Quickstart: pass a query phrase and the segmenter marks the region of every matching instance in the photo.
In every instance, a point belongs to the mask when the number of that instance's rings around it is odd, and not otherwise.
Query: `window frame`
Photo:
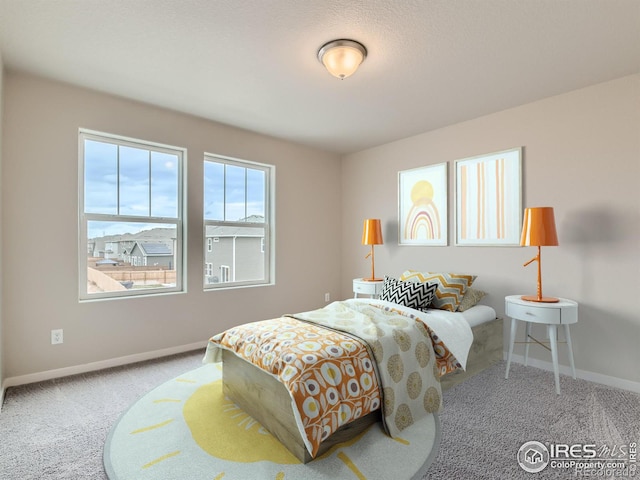
[[[82,128],[78,132],[78,155],[79,159],[78,180],[79,191],[78,211],[79,233],[78,237],[79,267],[78,297],[80,302],[110,299],[133,298],[186,292],[186,239],[187,225],[185,180],[186,182],[187,152],[185,148]],[[177,181],[177,217],[151,216],[151,210],[149,216],[94,213],[85,213],[85,140],[89,140],[121,146],[148,150],[154,152],[166,153],[178,156]],[[87,288],[88,280],[88,225],[89,221],[103,221],[139,223],[165,225],[176,225],[175,256],[176,285],[171,287],[159,287],[150,289],[128,290],[113,292],[89,293]]]
[[[247,160],[211,153],[205,152],[203,162],[203,216],[203,236],[205,263],[207,262],[206,252],[207,248],[207,226],[225,226],[234,227],[251,226],[264,228],[264,236],[262,241],[264,246],[264,257],[263,262],[264,278],[260,280],[234,281],[211,283],[207,283],[205,270],[202,277],[204,291],[212,291],[237,288],[266,286],[275,284],[275,175],[276,169],[274,165]],[[206,220],[205,215],[204,202],[206,197],[205,174],[204,170],[206,162],[212,162],[244,168],[260,170],[264,171],[264,222],[247,222],[220,220]],[[219,237],[213,237],[215,243],[220,242]],[[226,211],[226,202],[222,209]],[[223,266],[230,269],[228,265]],[[229,276],[233,277],[234,273]]]

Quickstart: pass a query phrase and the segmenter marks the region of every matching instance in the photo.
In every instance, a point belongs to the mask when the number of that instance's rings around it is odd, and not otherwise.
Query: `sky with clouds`
[[[88,225],[88,238],[127,233],[133,233],[155,227],[168,226],[144,222],[148,217],[177,218],[179,209],[178,194],[180,158],[175,154],[85,139],[84,146],[85,165],[84,170],[84,191],[85,213],[140,217],[140,222],[124,222],[90,221]],[[247,168],[211,161],[204,161],[204,215],[206,220],[237,221],[252,215],[265,215],[265,171],[258,169]]]

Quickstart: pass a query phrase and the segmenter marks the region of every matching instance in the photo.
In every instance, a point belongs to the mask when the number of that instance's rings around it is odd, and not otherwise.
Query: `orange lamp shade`
[[[555,224],[554,212],[553,207],[535,207],[533,208],[525,208],[523,226],[520,244],[522,246],[558,246],[558,239]]]
[[[383,244],[383,240],[381,227],[381,223],[380,219],[365,219],[363,227],[362,245],[378,245]]]

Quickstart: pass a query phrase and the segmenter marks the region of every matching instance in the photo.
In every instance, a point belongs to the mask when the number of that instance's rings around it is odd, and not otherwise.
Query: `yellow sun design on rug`
[[[199,388],[185,403],[183,411],[184,418],[191,431],[194,440],[204,451],[218,458],[236,462],[252,462],[267,460],[282,464],[289,464],[300,463],[283,445],[256,421],[232,402],[224,397],[222,390],[222,381],[218,380]],[[252,448],[245,448],[248,444]]]
[[[199,388],[186,402],[183,409],[183,416],[191,431],[194,441],[205,451],[215,457],[235,462],[244,462],[269,461],[280,464],[297,464],[302,463],[294,456],[258,422],[223,395],[222,379]],[[336,449],[354,444],[366,433],[366,431],[351,439],[341,443],[326,452],[318,458],[329,455]],[[248,444],[252,448],[245,448]],[[219,431],[225,432],[222,436]]]
[[[335,446],[308,464],[302,464],[273,436],[247,414],[224,396],[222,388],[222,369],[220,364],[210,364],[188,372],[159,386],[138,400],[121,417],[112,429],[105,444],[104,455],[105,472],[110,480],[174,480],[179,477],[194,480],[245,480],[249,478],[277,480],[325,480],[331,478],[369,480],[392,478],[402,479],[421,478],[436,452],[439,441],[439,423],[436,416],[425,417],[421,425],[405,430],[402,439],[392,439],[385,434],[380,424],[376,424],[355,438]]]

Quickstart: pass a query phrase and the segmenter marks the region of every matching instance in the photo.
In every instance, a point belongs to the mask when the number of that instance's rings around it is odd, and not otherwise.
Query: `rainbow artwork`
[[[399,234],[400,244],[417,245],[447,245],[447,163],[399,172],[400,194],[399,204],[400,228]]]
[[[407,216],[405,227],[405,238],[414,240],[422,238],[429,239],[439,239],[441,235],[440,215],[436,206],[433,202],[433,187],[430,182],[422,180],[416,183],[411,190],[411,199],[413,204]]]

